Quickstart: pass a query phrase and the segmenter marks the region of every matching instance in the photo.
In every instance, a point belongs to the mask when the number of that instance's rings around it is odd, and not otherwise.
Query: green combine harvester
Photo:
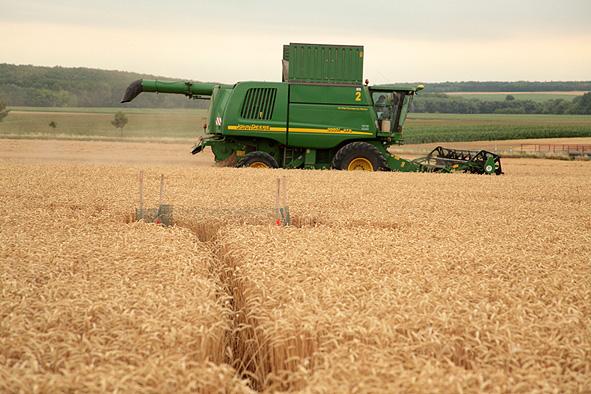
[[[409,161],[389,153],[389,146],[403,143],[403,126],[414,95],[422,89],[423,85],[402,85],[396,84],[374,85],[362,81],[364,52],[362,46],[347,46],[292,43],[283,47],[283,82],[239,82],[233,85],[215,83],[169,82],[150,80],[137,80],[128,87],[122,102],[129,102],[142,92],[183,94],[191,98],[211,100],[205,136],[193,147],[192,153],[197,154],[207,147],[212,149],[216,162],[230,163],[238,167],[361,170],[372,171],[385,170],[409,172],[452,172],[457,171],[480,174],[502,174],[500,156],[487,151],[467,151],[438,147],[425,157]]]

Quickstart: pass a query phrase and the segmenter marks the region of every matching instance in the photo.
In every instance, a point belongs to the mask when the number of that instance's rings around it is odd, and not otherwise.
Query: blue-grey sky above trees
[[[346,0],[326,1],[299,0],[294,2],[233,0],[212,2],[180,0],[160,1],[11,0],[0,0],[0,62],[41,65],[81,66],[142,72],[181,78],[227,82],[242,80],[280,80],[281,44],[292,42],[308,42],[365,45],[365,76],[375,83],[394,81],[531,80],[591,80],[591,0],[564,0],[560,2],[546,0],[498,1],[483,0],[353,1]]]

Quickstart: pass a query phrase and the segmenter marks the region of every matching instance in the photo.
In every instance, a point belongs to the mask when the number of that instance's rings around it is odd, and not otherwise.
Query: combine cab
[[[142,80],[133,82],[127,90],[122,102],[129,102],[142,92],[183,94],[191,98],[210,98],[207,133],[192,149],[193,154],[200,153],[206,146],[211,148],[217,162],[229,163],[241,167],[298,168],[329,168],[345,170],[424,172],[446,172],[459,171],[482,174],[502,174],[499,156],[486,151],[474,152],[437,148],[426,157],[412,161],[389,154],[388,147],[403,143],[403,127],[414,95],[423,89],[423,85],[370,85],[362,80],[364,51],[362,46],[343,46],[308,44],[288,44],[283,49],[283,82],[241,82],[231,85],[211,83],[171,82]]]

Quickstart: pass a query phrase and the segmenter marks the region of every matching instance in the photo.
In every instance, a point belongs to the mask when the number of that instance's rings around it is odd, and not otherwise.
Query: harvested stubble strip
[[[248,370],[259,387],[272,391],[278,389],[302,389],[306,391],[374,391],[391,390],[443,392],[456,391],[581,391],[586,387],[591,369],[591,346],[588,335],[591,268],[588,261],[589,247],[580,244],[585,238],[584,230],[571,235],[572,245],[547,235],[539,249],[521,253],[524,237],[510,232],[493,243],[477,241],[487,239],[488,227],[474,224],[464,233],[453,232],[454,222],[447,228],[426,231],[421,225],[400,231],[372,228],[321,227],[313,228],[282,228],[263,226],[246,226],[222,230],[219,238],[236,306],[240,340],[235,344],[234,352],[240,362],[236,367]],[[454,238],[434,237],[441,230],[454,234]],[[542,236],[535,228],[529,236]]]
[[[105,223],[99,218],[58,217],[59,210],[20,211],[14,206],[15,217],[4,217],[2,224],[10,223],[10,231],[0,233],[0,392],[30,391],[39,392],[85,391],[90,392],[181,392],[250,391],[229,366],[224,364],[230,311],[218,298],[222,292],[209,277],[210,251],[195,240],[193,233],[179,228],[164,228],[144,223],[124,224]]]

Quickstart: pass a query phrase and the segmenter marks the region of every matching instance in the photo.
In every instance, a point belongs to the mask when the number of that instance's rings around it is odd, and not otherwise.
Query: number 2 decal
[[[363,101],[362,100],[362,95],[361,91],[355,91],[355,96],[354,100],[357,102]]]

